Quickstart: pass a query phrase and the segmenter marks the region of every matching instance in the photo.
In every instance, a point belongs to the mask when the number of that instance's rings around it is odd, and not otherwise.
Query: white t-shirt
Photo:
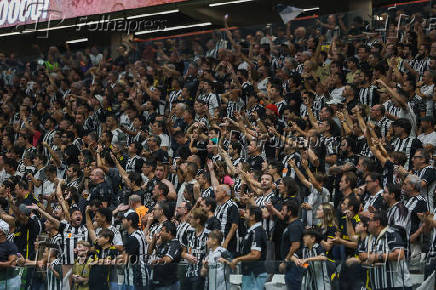
[[[434,132],[432,132],[428,134],[424,134],[424,133],[419,135],[418,138],[422,143],[423,145],[428,144],[430,144],[436,147],[436,132],[432,131]]]
[[[346,87],[339,87],[341,88],[336,88],[331,91],[330,94],[332,98],[333,99],[342,100],[344,99],[343,95],[342,95],[345,88]]]
[[[160,143],[161,148],[162,146],[169,147],[170,145],[170,139],[168,135],[166,134],[160,134],[159,137],[161,140],[161,145]]]

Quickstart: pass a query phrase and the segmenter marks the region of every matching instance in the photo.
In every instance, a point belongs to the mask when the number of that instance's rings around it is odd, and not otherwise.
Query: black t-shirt
[[[89,285],[91,289],[109,289],[109,282],[115,278],[114,273],[111,273],[114,268],[114,266],[110,264],[100,264],[98,263],[94,265],[91,265],[90,269],[89,280]],[[100,246],[96,245],[95,254],[90,258],[94,261],[103,259],[108,261],[115,260],[119,253],[117,249],[113,246],[103,250]]]
[[[249,229],[242,242],[242,246],[241,255],[245,255],[249,254],[253,250],[260,251],[261,255],[260,259],[256,261],[252,261],[242,262],[242,275],[249,275],[252,273],[257,276],[258,275],[266,272],[265,262],[267,251],[267,236],[266,232],[263,228],[260,222],[254,225]]]
[[[5,262],[9,260],[9,256],[13,255],[17,255],[18,251],[18,250],[15,244],[8,241],[4,241],[6,242],[0,243],[0,262]]]
[[[214,216],[207,220],[205,224],[205,228],[209,230],[210,231],[217,230],[221,230],[221,222]]]
[[[159,264],[154,266],[153,277],[153,282],[154,286],[159,287],[168,286],[174,284],[177,280],[177,264],[181,258],[181,254],[182,250],[180,242],[176,239],[171,240],[158,246],[156,251],[156,255],[158,258],[162,258],[166,256],[170,257],[173,260],[167,264]]]
[[[158,161],[164,163],[168,163],[169,161],[168,152],[162,149],[155,150],[157,151],[152,152],[151,157],[153,160]]]
[[[139,243],[137,239],[131,235],[130,235],[126,238],[126,242],[124,246],[126,253],[129,254],[130,258],[130,263],[134,264],[139,257],[138,257],[140,253],[139,252],[139,247],[140,247]]]
[[[250,167],[256,170],[261,170],[262,168],[262,163],[264,162],[263,158],[259,155],[255,156],[252,156],[248,157],[247,162],[249,163]]]
[[[300,242],[300,247],[302,243],[302,237],[304,229],[304,226],[301,220],[297,219],[289,224],[285,229],[282,236],[281,243],[280,248],[281,246],[281,260],[285,259],[289,252],[290,247],[293,242]]]
[[[341,216],[341,217],[339,220],[339,229],[341,233],[341,238],[345,240],[350,241],[350,239],[347,232],[347,223],[346,216]],[[358,213],[351,219],[351,222],[353,226],[353,228],[355,228],[358,222],[359,224],[360,220]],[[355,249],[351,248],[346,248],[346,250],[347,256],[351,256],[355,253]]]
[[[90,199],[92,200],[97,199],[103,202],[107,202],[109,206],[112,202],[114,197],[113,196],[113,191],[111,186],[109,186],[105,181],[96,185],[90,189]]]

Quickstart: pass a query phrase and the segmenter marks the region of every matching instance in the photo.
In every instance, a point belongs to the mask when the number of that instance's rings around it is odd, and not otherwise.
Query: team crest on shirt
[[[68,233],[67,236],[67,238],[72,238],[72,233]]]

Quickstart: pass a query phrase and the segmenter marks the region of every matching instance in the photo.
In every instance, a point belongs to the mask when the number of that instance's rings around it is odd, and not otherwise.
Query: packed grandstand
[[[143,40],[136,38],[120,43],[116,50],[94,45],[91,39],[83,45],[49,45],[47,50],[33,44],[34,55],[0,54],[0,289],[157,289],[161,290],[202,289],[435,289],[436,225],[434,192],[436,187],[436,134],[435,129],[436,31],[432,26],[433,5],[425,1],[421,3],[377,8],[369,21],[357,13],[318,15],[260,27],[229,27],[231,15],[223,19],[223,29],[175,37]]]

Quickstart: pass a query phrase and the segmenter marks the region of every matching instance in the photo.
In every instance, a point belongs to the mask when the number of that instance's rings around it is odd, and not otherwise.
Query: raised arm
[[[87,206],[85,211],[86,219],[86,225],[88,229],[89,233],[89,236],[92,242],[95,243],[96,239],[96,235],[93,223],[89,213],[90,212],[90,208],[91,207]]]
[[[43,146],[48,150],[50,154],[53,159],[54,163],[55,163],[56,167],[60,167],[61,163],[61,162],[58,155],[55,152],[50,146],[48,143],[44,142],[43,141]]]
[[[53,224],[54,224],[55,228],[58,229],[60,228],[60,221],[52,216],[46,212],[41,208],[37,205],[35,204],[30,205],[32,206],[27,206],[28,208],[37,210],[41,215],[42,216],[48,220]]]
[[[214,167],[212,160],[208,159],[207,162],[207,166],[209,170],[211,181],[211,183],[214,189],[214,191],[219,184],[219,183],[218,179],[216,177]]]
[[[63,179],[59,179],[58,184],[56,190],[56,196],[61,206],[67,220],[70,221],[70,216],[69,207],[63,196],[62,187],[63,184],[66,184],[66,181]]]
[[[290,158],[289,162],[288,162],[291,167],[292,168],[294,169],[297,176],[300,180],[302,184],[309,188],[312,186],[312,183],[309,182],[300,170],[300,169],[296,167],[295,160],[291,159]]]

